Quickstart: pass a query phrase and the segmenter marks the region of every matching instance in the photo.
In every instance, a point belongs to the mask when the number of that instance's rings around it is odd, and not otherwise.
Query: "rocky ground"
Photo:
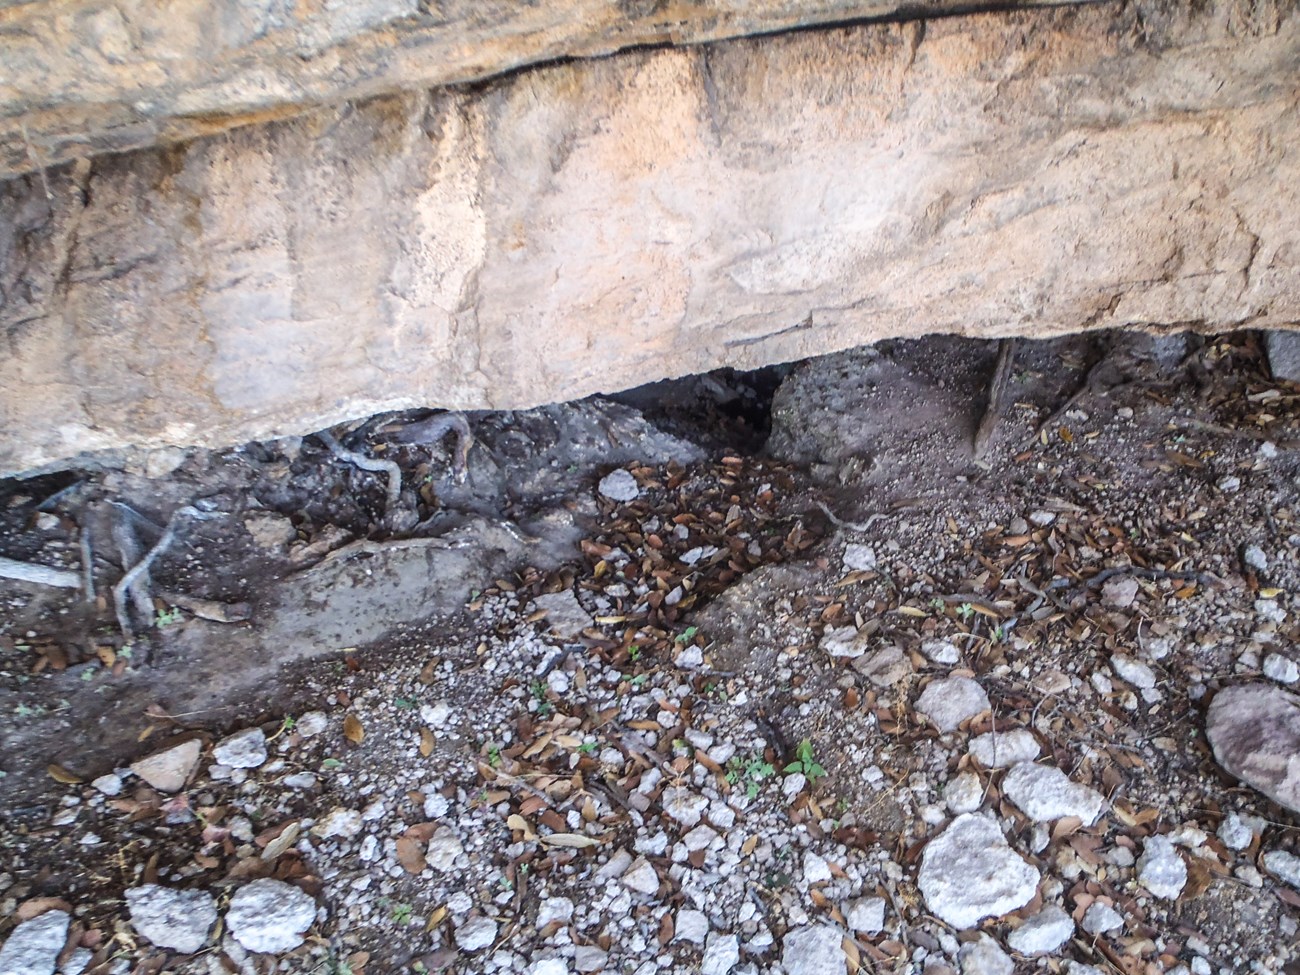
[[[217,452],[166,452],[3,486],[0,552],[39,581],[3,581],[0,641],[0,973],[449,972],[755,975],[1296,972],[1300,965],[1297,814],[1300,804],[1297,622],[1297,388],[1271,379],[1254,335],[1211,339],[1120,337],[1020,345],[984,457],[971,454],[997,347],[952,339],[886,344],[754,376],[715,375],[610,400],[468,418],[474,444],[423,414],[383,417],[336,433]]]

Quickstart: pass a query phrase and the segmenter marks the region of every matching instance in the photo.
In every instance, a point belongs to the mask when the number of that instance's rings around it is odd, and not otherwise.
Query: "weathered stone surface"
[[[1217,760],[1227,771],[1292,811],[1300,811],[1300,698],[1271,684],[1253,683],[1224,688],[1215,696],[1208,709],[1206,734]]]
[[[969,928],[985,917],[1000,915],[1023,906],[1033,898],[1040,876],[1037,870],[1011,849],[995,820],[984,815],[968,813],[956,817],[946,830],[927,845],[923,853],[918,883],[928,909],[948,924],[958,928]]]
[[[48,172],[52,201],[34,175],[0,185],[0,326],[8,342],[0,366],[0,472],[26,471],[86,451],[128,445],[221,444],[314,429],[348,417],[416,405],[508,408],[587,395],[726,364],[743,368],[921,332],[1045,334],[1125,324],[1274,327],[1300,321],[1300,173],[1298,92],[1286,84],[1300,51],[1292,13],[1276,32],[1243,30],[1226,0],[1174,14],[1141,3],[955,17],[925,24],[867,25],[537,67],[472,91],[417,92],[325,109],[161,150],[113,156]]]
[[[114,152],[216,133],[231,127],[283,117],[310,105],[482,79],[540,61],[607,54],[632,45],[700,42],[857,18],[880,18],[905,10],[910,18],[965,6],[958,0],[689,0],[671,5],[603,0],[442,0],[432,5],[413,0],[349,0],[345,3],[284,3],[279,0],[250,0],[236,4],[210,0],[178,0],[164,4],[92,0],[28,0],[0,7],[0,178],[98,153]],[[1065,0],[1008,0],[1006,7],[1050,5]]]

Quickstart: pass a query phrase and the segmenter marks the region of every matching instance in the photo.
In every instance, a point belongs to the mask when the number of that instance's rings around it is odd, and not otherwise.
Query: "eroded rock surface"
[[[872,24],[546,65],[473,89],[418,91],[331,107],[162,149],[104,157],[0,184],[0,320],[9,348],[0,365],[0,472],[26,471],[83,452],[129,445],[221,444],[315,429],[345,418],[414,405],[515,408],[727,365],[744,368],[920,332],[1048,334],[1131,323],[1268,327],[1300,321],[1300,228],[1292,218],[1300,191],[1300,114],[1290,77],[1300,44],[1285,6],[1256,23],[1225,2],[1176,13],[1144,3],[982,14],[909,24]]]

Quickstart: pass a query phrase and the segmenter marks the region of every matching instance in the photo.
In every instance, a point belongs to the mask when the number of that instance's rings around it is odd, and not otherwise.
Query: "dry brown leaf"
[[[354,714],[350,713],[345,716],[343,726],[345,736],[347,740],[357,745],[361,744],[364,739],[366,733],[362,722]]]
[[[419,875],[425,867],[425,844],[413,835],[403,835],[395,841],[395,851],[398,862],[407,873],[414,875]]]
[[[444,905],[434,910],[430,915],[425,928],[426,933],[431,932],[440,925],[448,917],[449,909]]]
[[[47,766],[47,772],[51,778],[60,783],[70,785],[82,783],[83,779],[59,764],[52,763]]]
[[[436,738],[431,730],[423,726],[420,730],[419,752],[421,757],[428,758],[433,752],[436,746]]]
[[[582,834],[568,833],[554,833],[540,838],[540,842],[545,846],[569,849],[585,849],[600,845],[600,840]]]

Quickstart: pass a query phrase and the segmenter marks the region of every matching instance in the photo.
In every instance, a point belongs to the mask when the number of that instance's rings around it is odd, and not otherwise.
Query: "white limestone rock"
[[[126,891],[125,896],[131,923],[137,932],[156,946],[188,954],[196,953],[207,943],[210,932],[218,917],[215,900],[209,892],[198,890],[180,890],[155,884],[146,884]]]
[[[916,701],[916,709],[926,716],[942,733],[956,730],[961,723],[990,709],[991,705],[983,688],[972,679],[961,676],[952,676],[931,682]]]
[[[1030,956],[1049,953],[1056,950],[1073,936],[1076,927],[1070,915],[1058,905],[1052,904],[1046,906],[1009,935],[1007,941],[1009,947],[1020,954]]]
[[[1137,861],[1137,879],[1153,896],[1171,900],[1178,897],[1186,883],[1188,875],[1186,864],[1168,837],[1156,834],[1146,840],[1142,854]]]
[[[240,888],[232,898],[225,917],[226,924],[232,936],[247,950],[259,953],[281,953],[293,950],[303,943],[305,933],[315,920],[317,909],[315,900],[302,890],[284,882],[268,878],[253,881]]]
[[[973,813],[957,816],[946,830],[927,845],[923,853],[918,882],[928,908],[943,921],[958,929],[970,928],[983,918],[1001,915],[1025,905],[1036,895],[1039,872],[1011,849],[996,821],[990,817]]]
[[[1002,732],[991,732],[980,735],[971,740],[969,748],[970,754],[979,761],[982,766],[989,769],[1010,767],[1025,762],[1032,762],[1039,756],[1041,748],[1035,736],[1027,729],[1018,728]]]
[[[70,918],[68,912],[53,910],[22,922],[13,929],[0,951],[0,975],[53,975],[59,955],[63,949],[67,940]]]
[[[1061,770],[1027,761],[1012,768],[1003,781],[1003,793],[1034,822],[1048,822],[1071,816],[1079,818],[1086,827],[1094,824],[1100,815],[1105,803],[1104,797],[1094,789],[1071,781]]]

